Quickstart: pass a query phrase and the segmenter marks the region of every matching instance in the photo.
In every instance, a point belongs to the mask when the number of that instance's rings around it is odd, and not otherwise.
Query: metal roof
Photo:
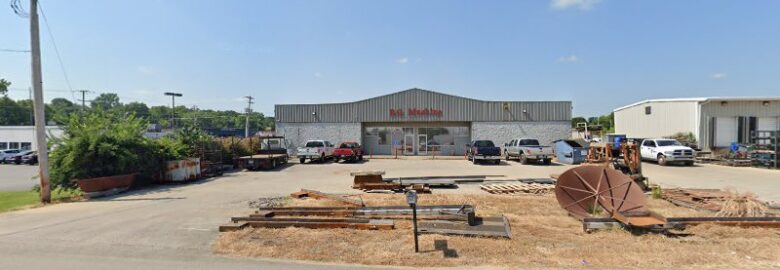
[[[701,97],[679,98],[673,98],[651,99],[644,100],[620,107],[613,110],[615,112],[632,107],[640,105],[647,103],[660,102],[700,102],[723,101],[780,101],[780,97],[746,97]]]
[[[281,104],[275,106],[275,115],[277,122],[286,123],[308,123],[321,122],[325,123],[366,122],[424,122],[447,121],[455,122],[490,121],[569,121],[571,117],[571,101],[486,101],[440,93],[428,90],[415,88],[376,97],[352,102],[319,104]],[[419,110],[425,112],[413,114],[412,110]]]

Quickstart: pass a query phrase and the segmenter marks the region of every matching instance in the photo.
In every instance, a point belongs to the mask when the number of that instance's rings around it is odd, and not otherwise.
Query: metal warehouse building
[[[319,139],[328,140],[334,144],[344,141],[357,141],[363,144],[367,153],[378,155],[391,155],[395,151],[404,155],[427,155],[434,151],[439,155],[463,155],[468,141],[478,139],[489,139],[500,145],[514,138],[521,137],[538,138],[543,144],[570,137],[571,101],[485,101],[450,95],[422,89],[410,89],[390,94],[354,102],[330,104],[284,104],[275,106],[276,132],[288,138],[290,148],[300,147],[306,140]]]
[[[614,110],[615,126],[615,132],[619,134],[625,134],[629,137],[644,138],[669,136],[678,132],[693,133],[701,149],[709,149],[730,146],[732,142],[749,143],[752,131],[777,130],[780,126],[780,97],[733,97],[729,98],[712,97],[704,98],[657,99],[637,102]]]

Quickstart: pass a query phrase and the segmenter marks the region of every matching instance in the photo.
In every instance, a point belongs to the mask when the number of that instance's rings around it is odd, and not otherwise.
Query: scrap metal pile
[[[521,182],[519,183],[500,183],[486,184],[480,185],[480,188],[485,191],[492,194],[501,194],[516,195],[533,194],[540,195],[547,194],[553,192],[555,188],[555,184],[545,183],[525,183]]]
[[[352,187],[367,192],[402,192],[410,190],[414,190],[418,193],[431,193],[431,188],[456,188],[458,184],[467,183],[477,183],[484,182],[487,178],[496,177],[504,177],[504,175],[468,175],[446,176],[429,176],[407,177],[383,178],[385,171],[360,171],[350,173],[354,178]]]
[[[647,207],[646,198],[639,186],[632,179],[620,172],[604,166],[585,165],[573,168],[558,176],[555,192],[559,204],[573,216],[583,222],[583,227],[586,232],[601,229],[608,229],[617,227],[637,231],[645,231],[666,232],[670,229],[682,229],[686,227],[705,223],[732,226],[751,227],[755,226],[768,227],[780,227],[780,218],[774,217],[695,217],[667,218],[653,212]]]
[[[752,194],[740,194],[735,192],[725,191],[718,189],[686,189],[676,188],[674,189],[664,189],[662,193],[662,198],[678,206],[707,211],[716,212],[716,216],[751,217],[769,215],[769,204],[759,200]]]
[[[324,199],[332,200],[347,205],[342,207],[257,207],[255,212],[247,216],[235,217],[231,218],[231,223],[219,227],[220,232],[234,231],[249,227],[260,228],[273,228],[298,227],[318,229],[325,228],[342,228],[372,230],[390,230],[395,228],[395,220],[412,220],[413,209],[407,205],[395,206],[364,206],[362,200],[349,199],[342,195],[325,193],[317,191],[301,189],[301,191],[292,193],[291,197],[301,199],[305,198]],[[418,227],[419,233],[511,238],[511,233],[508,221],[505,217],[476,217],[474,205],[463,204],[461,205],[418,205],[416,209],[417,220],[421,220]]]

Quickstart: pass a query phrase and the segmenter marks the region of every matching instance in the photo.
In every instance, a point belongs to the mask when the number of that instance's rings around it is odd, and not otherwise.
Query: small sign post
[[[407,203],[412,207],[413,213],[413,228],[414,232],[415,252],[418,253],[419,251],[418,239],[417,222],[416,212],[417,196],[416,191],[412,190],[410,190],[406,192]]]

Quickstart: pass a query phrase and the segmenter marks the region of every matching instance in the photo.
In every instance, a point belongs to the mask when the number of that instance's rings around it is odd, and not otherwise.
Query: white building
[[[750,143],[751,131],[774,130],[780,129],[780,97],[712,97],[704,98],[657,99],[640,101],[614,110],[615,126],[615,134],[625,134],[631,138],[645,138],[670,136],[677,132],[692,133],[695,137],[699,146],[704,149],[727,147],[733,142]]]
[[[0,126],[0,150],[11,149],[30,149],[34,150],[37,146],[35,138],[34,126]],[[46,128],[47,138],[62,136],[63,132],[61,128],[57,126],[47,126]]]

